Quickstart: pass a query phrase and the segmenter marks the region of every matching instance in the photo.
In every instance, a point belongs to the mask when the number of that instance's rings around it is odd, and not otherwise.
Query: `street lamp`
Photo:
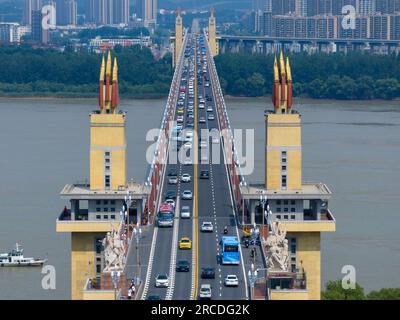
[[[117,271],[112,271],[111,274],[111,278],[114,288],[114,299],[117,300],[117,290],[119,281],[121,276],[121,272],[120,271],[116,272]]]
[[[257,280],[258,272],[258,270],[255,270],[254,264],[252,262],[250,270],[248,272],[248,276],[250,284],[251,289],[251,293],[250,300],[254,297],[254,290],[255,284]]]
[[[139,248],[139,244],[141,237],[142,231],[139,225],[138,226],[134,228],[133,233],[134,231],[134,235],[136,242],[136,263],[137,267],[136,278],[135,284],[139,284],[141,280],[141,272],[140,259]]]
[[[262,229],[264,233],[264,228],[265,212],[265,207],[267,203],[267,197],[264,190],[262,190],[262,194],[260,196],[260,202],[262,205]]]

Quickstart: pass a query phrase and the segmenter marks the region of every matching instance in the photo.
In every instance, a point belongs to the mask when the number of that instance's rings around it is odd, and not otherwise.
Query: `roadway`
[[[186,300],[198,297],[199,288],[204,282],[212,285],[212,299],[246,299],[245,275],[243,271],[243,259],[239,265],[221,265],[219,256],[222,252],[219,243],[223,234],[224,226],[228,226],[228,235],[239,235],[233,212],[233,206],[228,177],[221,144],[210,143],[208,138],[208,159],[203,159],[203,150],[198,148],[195,134],[191,151],[194,155],[194,160],[199,159],[199,164],[187,165],[173,162],[169,152],[168,162],[162,182],[160,191],[163,198],[167,191],[174,190],[179,197],[184,190],[191,190],[194,195],[193,200],[187,200],[177,199],[177,209],[173,228],[159,228],[155,225],[154,238],[154,255],[150,257],[148,273],[150,281],[146,284],[143,298],[153,295],[157,295],[162,299]],[[218,117],[215,107],[215,98],[212,86],[206,87],[204,77],[200,84],[197,80],[197,57],[200,57],[200,52],[191,52],[190,60],[195,64],[194,101],[194,131],[201,135],[201,130],[220,129]],[[184,173],[189,173],[192,179],[190,183],[184,183],[179,180],[177,185],[168,185],[168,174],[171,170],[175,170],[179,177]],[[158,274],[168,274],[170,281],[169,288],[155,288],[155,279]],[[235,274],[239,279],[239,286],[231,288],[224,287],[223,280],[227,274]],[[192,250],[178,250],[178,240],[184,235],[192,239]],[[190,272],[175,272],[176,263],[180,260],[188,260],[191,265]],[[215,269],[215,279],[200,279],[201,271],[203,267],[211,267]],[[214,226],[214,233],[204,233],[198,232],[203,221],[211,221]],[[184,205],[189,205],[192,212],[191,219],[181,219],[179,215],[180,209]],[[183,127],[187,127],[187,111],[189,96],[186,92],[184,120]],[[180,77],[181,84],[186,86],[190,76],[190,67],[188,72]],[[205,109],[198,109],[198,95],[202,95],[205,100]],[[202,170],[209,170],[209,179],[199,179],[198,174]],[[219,161],[211,157],[212,148],[216,148],[215,158],[219,156]],[[209,81],[211,63],[207,62],[207,76]],[[214,114],[214,120],[208,119],[210,114]],[[206,95],[212,97],[212,101],[207,101]],[[212,112],[207,110],[207,106],[212,106]],[[187,77],[186,81],[181,80],[182,76]],[[200,123],[200,118],[205,118],[205,121]],[[189,40],[186,48],[190,48]],[[179,114],[175,114],[176,121]],[[171,143],[170,148],[175,149]]]

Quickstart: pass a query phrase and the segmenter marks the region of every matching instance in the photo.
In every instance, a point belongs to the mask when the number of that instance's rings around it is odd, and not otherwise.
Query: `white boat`
[[[23,256],[23,250],[21,246],[17,243],[15,248],[11,252],[7,253],[0,254],[0,267],[10,267],[27,266],[25,267],[32,266],[41,266],[48,260],[44,259],[41,259],[27,258]]]

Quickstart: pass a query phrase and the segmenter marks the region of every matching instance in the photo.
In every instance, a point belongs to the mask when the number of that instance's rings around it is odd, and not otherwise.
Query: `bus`
[[[167,203],[164,203],[160,205],[160,208],[157,217],[157,221],[158,227],[172,227],[174,222],[174,209],[172,205]]]
[[[222,249],[222,264],[237,264],[237,266],[240,262],[240,257],[239,246],[240,244],[237,237],[235,236],[223,236],[221,241]]]

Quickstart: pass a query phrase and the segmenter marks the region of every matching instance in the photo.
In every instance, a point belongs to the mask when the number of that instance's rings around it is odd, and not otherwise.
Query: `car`
[[[206,121],[205,117],[200,117],[199,119],[199,123],[206,123]]]
[[[209,171],[207,170],[201,170],[200,175],[200,179],[209,179]]]
[[[168,183],[171,184],[177,184],[178,182],[178,177],[176,176],[169,176],[168,179]]]
[[[185,165],[192,165],[193,164],[193,160],[190,158],[186,158],[183,163]]]
[[[204,109],[205,107],[204,103],[200,103],[199,105],[199,109]]]
[[[208,145],[207,141],[201,140],[200,145],[199,143],[199,148],[205,149],[209,146]]]
[[[237,286],[239,285],[239,281],[237,276],[235,275],[227,275],[224,280],[225,287],[226,286]]]
[[[176,198],[176,192],[171,190],[170,190],[166,192],[165,196],[165,200],[171,199],[175,200]]]
[[[175,209],[175,201],[172,199],[166,199],[165,203],[169,204],[173,206]]]
[[[190,263],[186,260],[179,260],[176,266],[176,271],[179,272],[189,272],[190,270]]]
[[[204,104],[205,102],[204,98],[200,98],[199,101],[200,104]]]
[[[202,284],[200,288],[199,297],[201,299],[211,299],[212,295],[211,285],[209,284]]]
[[[205,87],[209,87],[210,85],[209,81],[208,83],[207,81],[205,84]]]
[[[181,182],[189,182],[191,181],[191,177],[190,174],[186,173],[185,173],[183,174],[182,174],[181,178]]]
[[[182,194],[182,199],[185,200],[191,200],[193,197],[192,191],[188,190],[184,190]]]
[[[190,211],[190,207],[188,206],[183,206],[182,205],[180,214],[181,218],[185,219],[186,217],[186,219],[190,218],[191,213]]]
[[[168,177],[173,176],[177,176],[177,171],[174,169],[170,169],[168,172]]]
[[[201,232],[213,232],[213,226],[212,222],[203,222],[201,226]]]
[[[178,114],[183,114],[184,113],[184,109],[182,108],[178,108],[177,111]]]
[[[215,120],[215,118],[213,114],[209,114],[208,116],[208,120],[211,121]]]
[[[149,295],[146,300],[161,300],[161,297],[158,295]]]
[[[184,117],[182,116],[178,116],[177,119],[178,124],[179,123],[183,123],[184,121]]]
[[[212,106],[208,106],[207,108],[207,112],[213,112],[213,107]]]
[[[215,272],[214,268],[208,267],[204,268],[203,267],[201,274],[201,278],[204,279],[214,279],[215,277]]]
[[[169,279],[167,275],[165,274],[159,274],[158,276],[157,274],[155,285],[158,288],[163,288],[161,287],[168,288],[169,284]]]
[[[192,243],[190,239],[191,238],[186,237],[182,237],[179,241],[179,249],[186,249],[190,250],[192,245]]]
[[[194,124],[192,121],[191,123],[187,123],[186,127],[189,128],[194,128]]]

